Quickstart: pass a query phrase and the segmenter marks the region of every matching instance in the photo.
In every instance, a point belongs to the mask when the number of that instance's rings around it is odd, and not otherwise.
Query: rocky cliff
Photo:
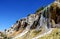
[[[55,28],[59,28],[60,26],[60,6],[58,6],[59,2],[54,2],[52,3],[46,7],[41,8],[37,10],[34,14],[29,14],[27,17],[17,20],[15,24],[12,25],[9,29],[5,30],[5,35],[6,33],[7,37],[11,37],[13,39],[43,39],[44,38],[45,39],[44,36],[43,38],[39,38],[41,37],[44,35],[46,35],[52,33],[51,31],[55,31],[54,30]],[[53,30],[53,28],[54,28],[54,29]],[[56,32],[54,32],[54,33],[55,33]],[[49,38],[50,38],[50,37],[49,36]]]

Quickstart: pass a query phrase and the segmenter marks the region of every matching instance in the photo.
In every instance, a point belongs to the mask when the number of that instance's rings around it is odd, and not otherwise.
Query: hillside
[[[9,29],[5,29],[4,34],[3,38],[5,35],[6,37],[6,39],[60,39],[60,5],[59,7],[60,3],[56,1],[55,1],[49,5],[48,6],[39,8],[34,14],[30,14],[26,17],[23,18],[16,21],[17,22],[13,24]],[[3,39],[5,39],[4,37]]]
[[[37,39],[60,39],[60,29],[58,28],[54,28],[52,32],[51,33],[40,38]]]

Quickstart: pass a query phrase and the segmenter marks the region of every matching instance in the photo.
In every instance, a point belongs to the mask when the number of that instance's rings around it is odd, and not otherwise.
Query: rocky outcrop
[[[44,33],[50,30],[50,28],[55,28],[60,26],[57,26],[56,24],[60,24],[60,8],[58,7],[58,3],[56,3],[55,2],[45,8],[42,8],[37,11],[36,13],[33,14],[30,14],[27,17],[17,20],[16,23],[13,24],[12,27],[9,28],[9,29],[5,30],[5,33],[7,35],[7,37],[16,37],[16,36],[20,38],[19,36],[23,35],[23,37],[22,38],[25,37],[26,38],[26,35],[30,35],[28,36],[30,38],[29,36],[31,36],[31,38],[36,37],[36,35],[38,35],[38,32],[40,37],[40,31],[41,33]],[[25,34],[25,32],[24,31],[27,31],[27,33]],[[41,32],[43,30],[43,32]],[[22,34],[20,34],[21,32]],[[27,30],[27,29],[29,29]],[[45,32],[44,31],[45,30]],[[44,29],[44,30],[43,29]],[[36,33],[35,33],[36,32]],[[24,34],[24,35],[23,34]]]

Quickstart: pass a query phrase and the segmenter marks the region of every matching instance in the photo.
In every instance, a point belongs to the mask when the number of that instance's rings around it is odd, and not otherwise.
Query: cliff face
[[[60,27],[60,26],[56,25],[55,25],[60,23],[60,8],[59,8],[58,3],[56,3],[54,2],[54,3],[52,3],[51,5],[48,5],[46,8],[42,8],[38,10],[35,14],[31,14],[26,17],[22,19],[17,20],[16,23],[12,25],[12,27],[9,28],[9,29],[5,30],[5,33],[7,35],[7,37],[16,37],[17,36],[18,39],[23,39],[23,38],[26,38],[27,39],[27,37],[29,37],[29,39],[32,39],[34,37],[38,36],[38,35],[45,33],[45,32],[48,32],[50,30],[50,28],[56,28],[57,26]],[[27,33],[23,35],[23,37],[21,38],[19,37],[20,35],[22,36],[20,33],[24,32],[25,33],[25,31],[29,31]],[[28,36],[27,36],[28,35]],[[18,37],[19,37],[19,38]]]
[[[60,23],[57,21],[60,21],[58,18],[59,18],[60,14],[60,9],[57,4],[58,3],[53,3],[51,6],[50,10],[51,12],[51,17],[55,22],[56,23]]]

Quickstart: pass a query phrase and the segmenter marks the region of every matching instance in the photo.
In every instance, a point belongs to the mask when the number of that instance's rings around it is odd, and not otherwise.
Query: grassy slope
[[[40,38],[38,39],[60,39],[60,29],[56,28],[54,28],[52,32],[50,34]]]
[[[35,29],[30,30],[28,33],[21,37],[15,38],[18,39],[33,39],[31,38],[35,37],[43,32],[44,29],[42,28],[41,27],[39,31],[35,31]]]

